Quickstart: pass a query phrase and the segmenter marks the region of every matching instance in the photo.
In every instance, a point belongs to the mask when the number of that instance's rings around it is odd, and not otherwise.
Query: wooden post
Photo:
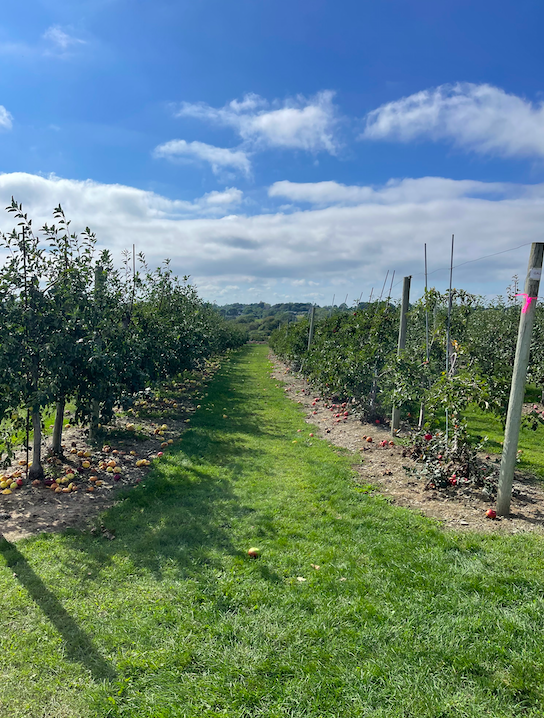
[[[542,269],[544,250],[544,243],[532,243],[524,292],[524,303],[521,311],[511,388],[505,431],[499,478],[497,502],[497,514],[503,516],[509,515],[510,509],[511,494],[515,468],[524,394],[532,331]]]
[[[311,309],[310,310],[310,318],[308,344],[308,351],[309,351],[312,343],[314,330],[315,305],[312,305]]]
[[[399,357],[401,353],[404,350],[406,342],[407,318],[407,313],[409,305],[409,300],[411,276],[403,277],[403,288],[399,327],[398,347],[397,353]],[[400,408],[393,406],[391,427],[392,433],[400,428]]]

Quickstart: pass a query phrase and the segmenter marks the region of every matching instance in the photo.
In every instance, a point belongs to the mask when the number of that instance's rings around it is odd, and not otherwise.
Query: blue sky
[[[447,265],[451,233],[456,233],[456,264],[541,239],[544,225],[544,162],[543,56],[539,34],[544,23],[542,2],[417,1],[244,0],[141,1],[99,0],[23,0],[3,8],[0,32],[0,201],[6,205],[14,194],[40,227],[60,201],[77,230],[89,225],[117,257],[134,242],[153,265],[168,257],[179,274],[190,274],[204,298],[221,303],[233,301],[315,301],[321,304],[349,296],[348,303],[382,283],[387,271],[414,275],[414,293],[421,292],[423,243],[427,243],[431,271]],[[454,284],[482,294],[502,293],[514,272],[524,277],[529,247],[458,268]],[[444,290],[448,272],[435,272],[432,283]],[[7,215],[0,220],[3,229],[11,229]]]

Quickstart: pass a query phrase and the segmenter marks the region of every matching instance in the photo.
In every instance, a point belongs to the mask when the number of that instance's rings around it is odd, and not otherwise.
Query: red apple
[[[496,511],[495,510],[490,508],[486,512],[486,517],[492,519],[496,519],[497,515]]]

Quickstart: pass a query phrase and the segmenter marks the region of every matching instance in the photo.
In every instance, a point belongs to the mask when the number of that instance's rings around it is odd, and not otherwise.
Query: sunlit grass
[[[241,351],[218,372],[182,440],[155,466],[148,478],[103,517],[103,525],[117,536],[113,541],[87,533],[68,532],[4,546],[0,579],[2,630],[0,637],[0,716],[8,718],[112,718],[282,717],[463,718],[543,715],[544,705],[544,583],[540,566],[544,542],[539,536],[486,536],[446,534],[432,521],[357,487],[350,465],[355,459],[312,437],[301,411],[270,378],[265,346],[251,346]],[[262,550],[258,560],[247,556],[250,545]]]

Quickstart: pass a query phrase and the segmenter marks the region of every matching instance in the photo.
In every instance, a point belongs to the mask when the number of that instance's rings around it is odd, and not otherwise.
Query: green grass
[[[503,426],[497,417],[480,409],[476,406],[471,406],[465,414],[469,433],[474,437],[489,437],[484,449],[490,454],[502,454],[502,442],[504,438],[504,430]],[[544,479],[544,426],[540,424],[536,430],[522,427],[520,433],[518,448],[522,450],[518,469],[534,474],[538,478]]]
[[[367,486],[357,487],[351,466],[354,457],[332,450],[325,441],[310,438],[301,411],[270,378],[266,347],[253,345],[224,362],[183,439],[153,470],[148,478],[103,517],[103,524],[118,537],[113,541],[78,532],[44,536],[1,547],[0,716],[8,718],[106,718],[296,717],[449,718],[541,716],[544,710],[544,579],[542,573],[543,538],[533,535],[507,537],[446,534],[432,521],[390,504]],[[258,545],[262,557],[250,560],[245,551]]]

